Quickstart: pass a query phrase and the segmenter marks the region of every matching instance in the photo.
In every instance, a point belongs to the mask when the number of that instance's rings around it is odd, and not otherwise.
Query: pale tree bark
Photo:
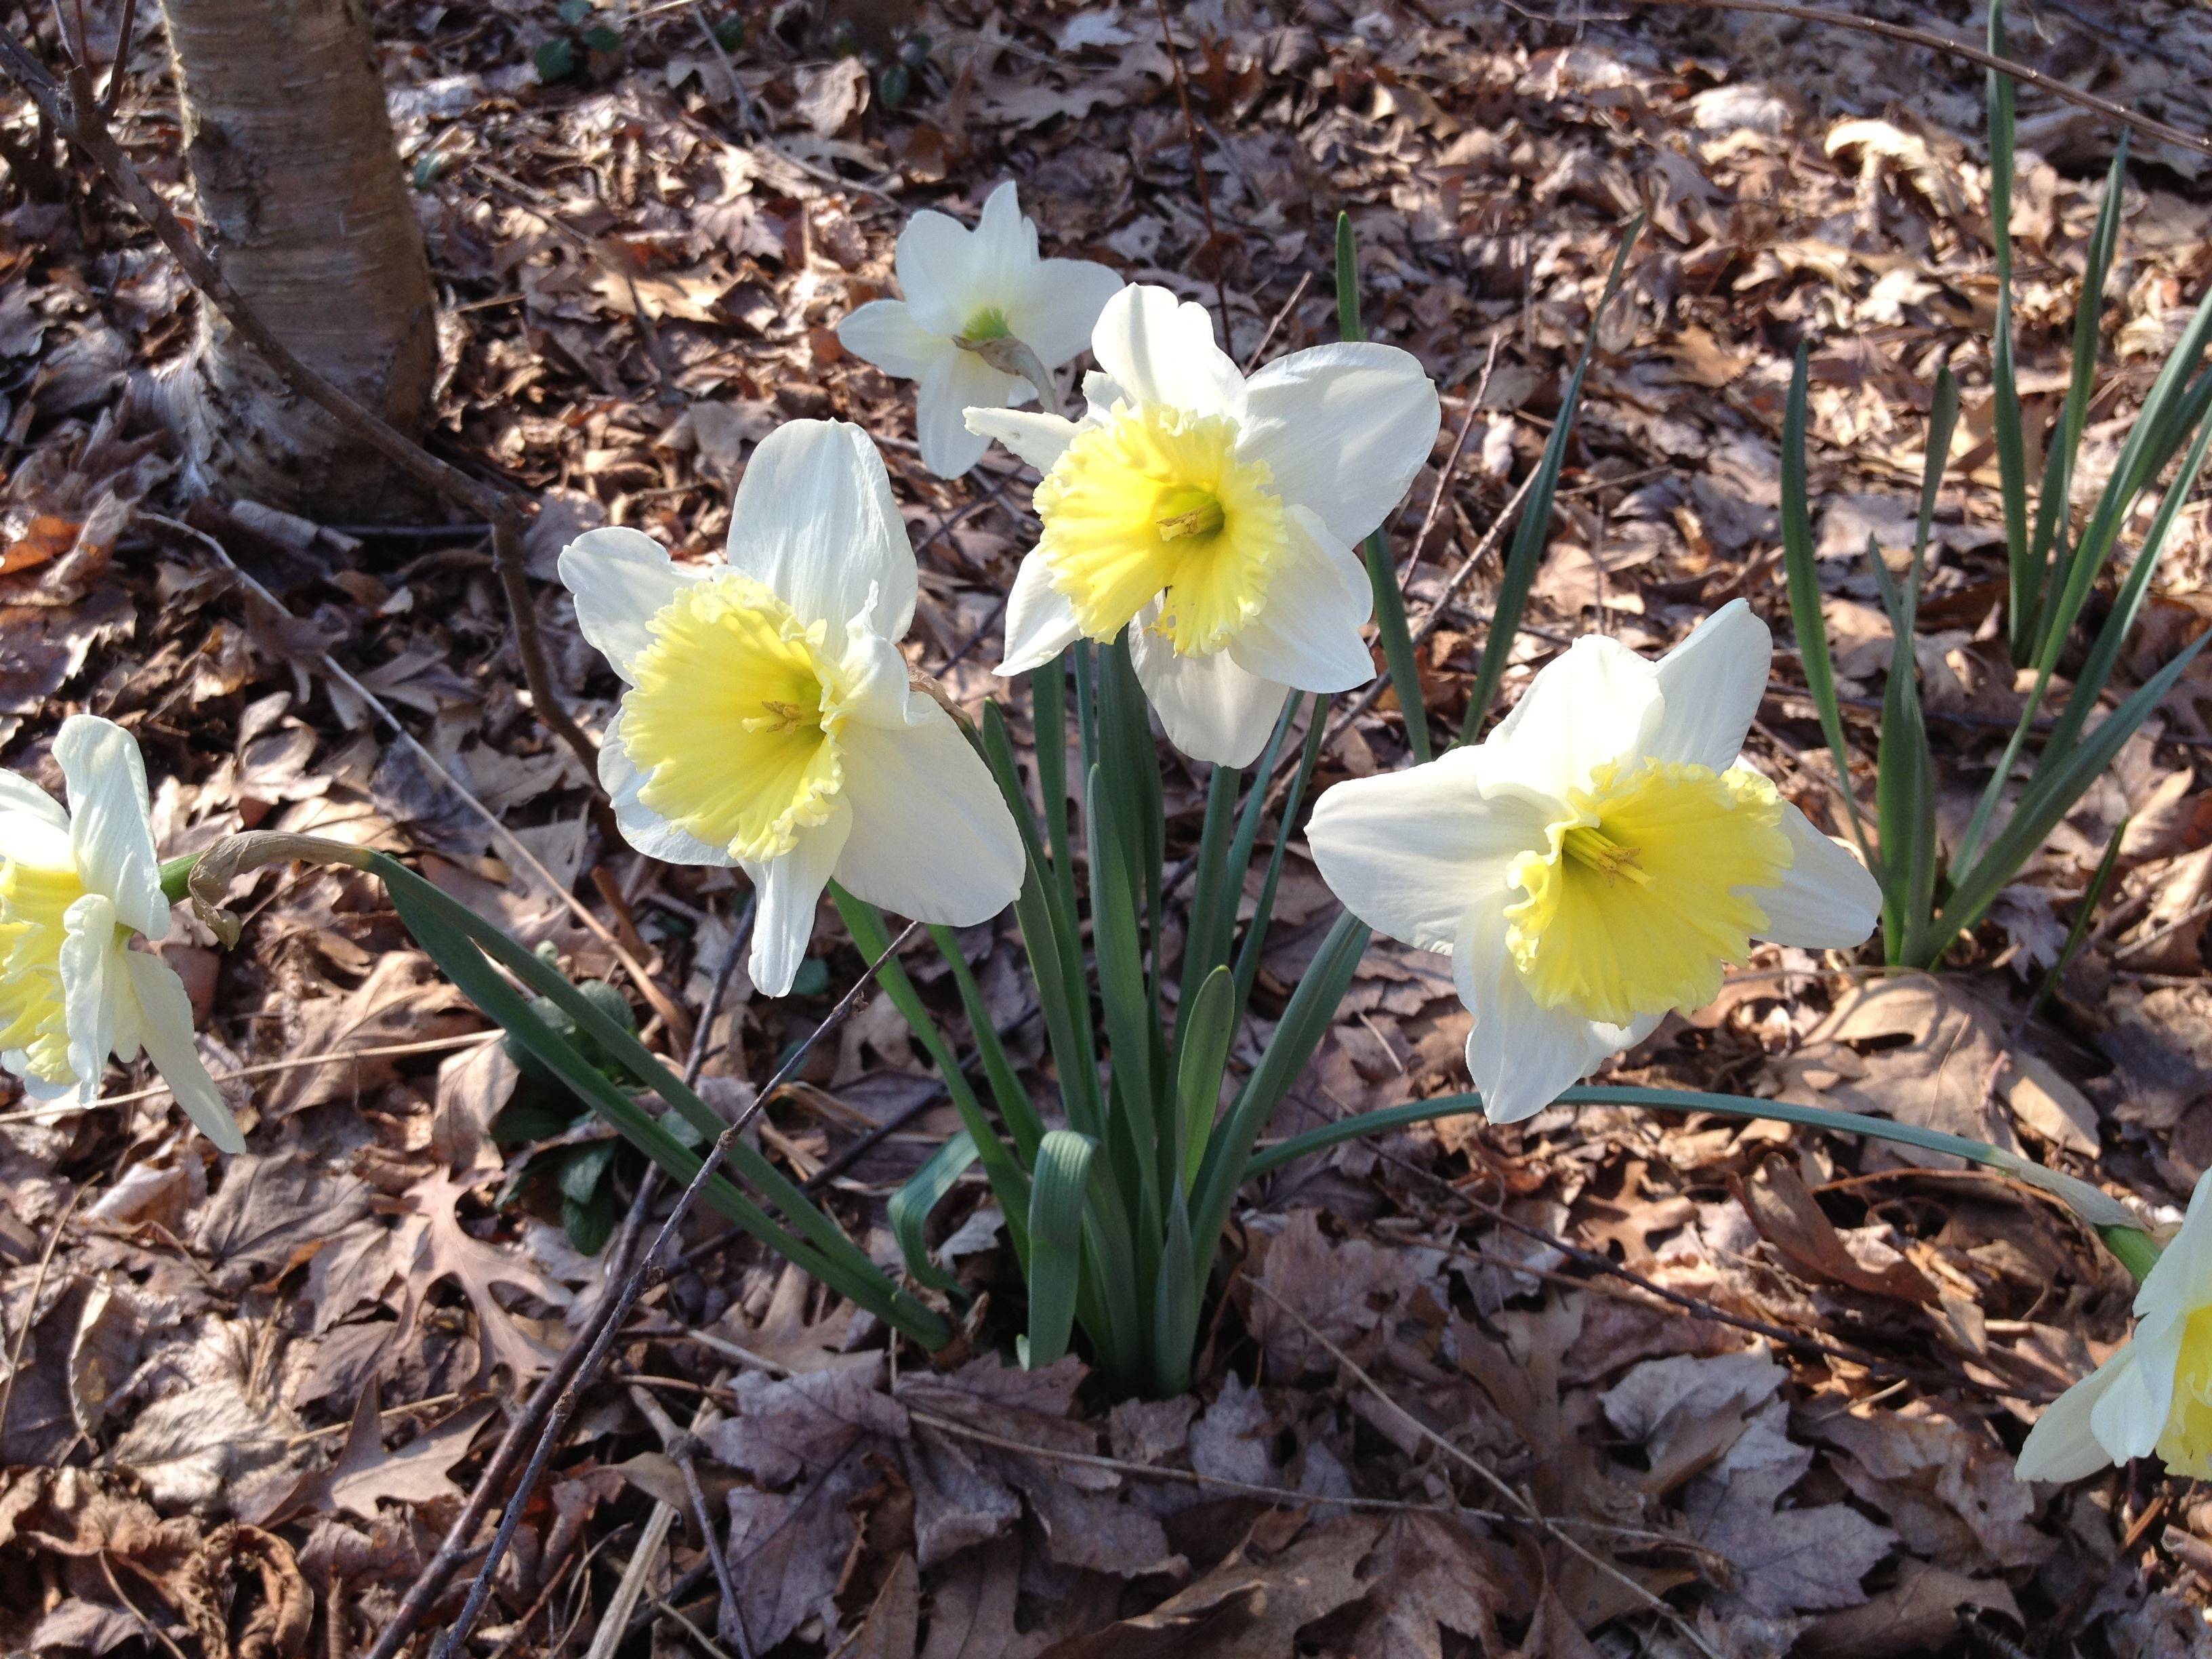
[[[429,416],[437,368],[434,295],[421,235],[396,149],[369,29],[353,0],[164,0],[183,115],[186,158],[199,202],[203,238],[225,276],[283,343],[404,434],[419,437]],[[390,465],[282,382],[210,306],[204,306],[197,349],[165,381],[169,412],[196,481],[276,505],[309,509],[326,519],[385,519],[407,508]]]

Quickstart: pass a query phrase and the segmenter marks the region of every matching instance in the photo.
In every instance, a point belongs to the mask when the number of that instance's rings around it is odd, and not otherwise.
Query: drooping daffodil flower
[[[1771,634],[1740,599],[1705,619],[1683,644],[1654,664],[1607,636],[1585,635],[1540,671],[1517,704],[1485,741],[1416,768],[1335,785],[1319,799],[1307,836],[1323,879],[1349,910],[1381,933],[1452,957],[1458,991],[1474,1018],[1466,1050],[1473,1079],[1492,1121],[1522,1120],[1653,1029],[1669,1010],[1694,1010],[1717,994],[1726,965],[1743,963],[1754,938],[1809,948],[1856,946],[1870,934],[1881,904],[1878,886],[1854,854],[1816,829],[1739,754],[1767,684]]]
[[[2131,1339],[2084,1379],[2065,1390],[2035,1423],[2020,1452],[2014,1474],[2021,1480],[2069,1481],[2154,1452],[2172,1475],[2212,1480],[2212,1173],[2206,1174],[2194,1190],[2183,1224],[2144,1277],[2133,1305],[2136,1323]]]
[[[1034,496],[1042,533],[1020,568],[1009,599],[1002,675],[1044,665],[1078,637],[1109,641],[1127,628],[1133,668],[1171,740],[1189,757],[1234,767],[1249,764],[1263,747],[1288,690],[1337,691],[1367,682],[1375,668],[1360,632],[1372,608],[1369,580],[1353,548],[1401,499],[1429,455],[1441,421],[1437,392],[1414,357],[1387,344],[1339,343],[1285,355],[1248,379],[1216,343],[1209,313],[1157,286],[1127,287],[1108,302],[1091,339],[1101,369],[1085,378],[1086,411],[1079,422],[1028,411],[970,410],[969,427],[997,439],[1044,474]]]
[[[1084,349],[1104,304],[1123,284],[1117,272],[1093,262],[1040,257],[1037,227],[1020,211],[1015,184],[1008,180],[993,191],[973,231],[945,214],[927,210],[912,216],[897,240],[894,259],[903,300],[878,300],[859,307],[840,324],[836,332],[844,349],[894,376],[917,380],[916,432],[923,462],[934,472],[947,478],[967,473],[988,450],[989,441],[964,425],[964,410],[971,406],[1000,407],[1028,402],[1049,391],[1006,366],[1016,361],[1008,343],[1018,342],[1046,372],[1059,368]]]
[[[21,1079],[33,1100],[87,1106],[97,1097],[109,1056],[128,1062],[143,1050],[192,1122],[223,1152],[243,1152],[245,1139],[196,1049],[190,998],[176,971],[155,953],[132,948],[137,939],[164,938],[172,921],[150,823],[149,791],[139,748],[129,732],[103,718],[77,714],[64,721],[52,748],[66,783],[67,810],[26,777],[0,771],[0,1066]]]
[[[726,560],[678,566],[653,538],[632,528],[599,528],[569,543],[558,561],[585,638],[606,657],[627,687],[601,741],[599,771],[624,836],[640,851],[666,862],[744,867],[758,893],[749,965],[754,985],[769,996],[787,994],[806,951],[820,895],[833,878],[858,896],[916,921],[963,927],[989,920],[1015,897],[1024,863],[1018,829],[988,769],[945,708],[910,681],[898,644],[913,621],[918,568],[880,456],[860,429],[842,422],[797,421],[781,427],[759,445],[738,483]]]

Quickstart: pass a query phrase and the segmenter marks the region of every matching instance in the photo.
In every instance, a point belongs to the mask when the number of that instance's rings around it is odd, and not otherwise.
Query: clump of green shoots
[[[1815,572],[1806,464],[1808,351],[1801,345],[1788,402],[1783,441],[1781,519],[1789,597],[1808,688],[1839,774],[1847,825],[1882,887],[1885,955],[1892,965],[1933,968],[2026,863],[2170,690],[2204,642],[2192,642],[2097,724],[2091,725],[2180,514],[2212,447],[2212,373],[2201,372],[2212,332],[2212,293],[2199,305],[2148,392],[2101,492],[2078,526],[2069,502],[2094,386],[2103,292],[2118,243],[2127,147],[2115,155],[2090,244],[2074,325],[2072,374],[2057,421],[2044,434],[2039,487],[2029,501],[2030,455],[2015,374],[2010,211],[2014,158],[2014,92],[2009,76],[1989,74],[1991,222],[1999,286],[1990,361],[1993,422],[2008,570],[2006,638],[2014,663],[2034,677],[2017,722],[1960,839],[1946,858],[1937,836],[1936,775],[1912,647],[1934,513],[1959,413],[1959,389],[1947,368],[1937,376],[1927,429],[1926,462],[1911,561],[1900,582],[1870,544],[1869,556],[1895,637],[1879,727],[1873,835],[1854,793]],[[2102,623],[2087,639],[2063,707],[2045,724],[2052,678],[2077,639],[2077,623],[2136,511],[2185,443],[2188,453],[2171,477]],[[1991,8],[1990,50],[2003,52],[2002,10]],[[2032,736],[2042,740],[2014,788]]]

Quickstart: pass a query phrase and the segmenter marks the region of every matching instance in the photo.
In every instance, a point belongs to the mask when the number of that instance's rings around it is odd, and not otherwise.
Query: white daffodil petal
[[[1071,602],[1053,586],[1049,565],[1041,555],[1033,553],[1021,560],[1009,597],[1006,617],[1004,659],[996,672],[1006,677],[1030,672],[1054,660],[1081,633]]]
[[[139,1035],[149,1060],[191,1121],[222,1152],[242,1154],[246,1149],[243,1135],[197,1049],[189,996],[178,974],[157,957],[146,951],[118,951],[140,1012]]]
[[[726,849],[712,846],[673,824],[643,804],[638,796],[648,776],[635,765],[623,740],[619,711],[601,736],[599,768],[601,783],[609,794],[622,836],[634,848],[651,858],[674,864],[731,867],[738,862]]]
[[[895,249],[895,264],[899,283],[917,325],[927,332],[948,338],[960,332],[970,312],[975,286],[970,231],[944,213],[927,210],[914,213],[901,233]]]
[[[1784,800],[1780,827],[1790,843],[1793,860],[1778,888],[1761,889],[1750,895],[1765,914],[1767,924],[1758,936],[1806,949],[1849,949],[1864,942],[1875,928],[1882,900],[1878,884],[1850,848],[1820,832],[1797,807]]]
[[[1120,275],[1105,265],[1082,260],[1043,259],[1024,278],[1021,295],[1007,307],[1007,319],[1013,334],[1028,344],[1047,368],[1056,368],[1077,356],[1088,346],[1105,305],[1125,285]]]
[[[997,185],[987,198],[976,228],[968,244],[968,273],[973,297],[995,299],[1001,305],[1021,291],[1028,276],[1040,264],[1037,227],[1022,214],[1015,181],[1008,180]]]
[[[921,380],[942,356],[958,349],[949,337],[932,334],[915,320],[910,306],[901,301],[878,300],[860,307],[837,325],[836,333],[843,349],[888,374],[907,379]]]
[[[12,772],[0,771],[0,835],[4,835],[7,819],[18,816],[44,823],[65,832],[69,823],[68,814],[60,803],[29,779]],[[3,842],[0,842],[0,856],[13,856]]]
[[[558,574],[573,598],[580,631],[625,681],[629,680],[632,660],[651,642],[650,620],[703,572],[677,566],[663,546],[647,533],[629,527],[611,526],[588,531],[567,544],[558,557]]]
[[[2065,1390],[2039,1418],[2024,1442],[2015,1464],[2014,1479],[2021,1480],[2073,1481],[2122,1462],[2098,1437],[2092,1423],[2095,1409],[2107,1391],[2136,1365],[2135,1350],[2124,1346],[2087,1377]]]
[[[833,637],[842,634],[851,619],[865,613],[877,633],[901,638],[911,623],[917,587],[916,562],[879,453],[861,429],[847,422],[805,420],[785,423],[761,442],[745,469],[733,501],[727,558],[732,567],[766,584],[805,621],[826,621]]]
[[[136,740],[120,726],[95,716],[76,715],[64,721],[53,747],[68,786],[71,842],[78,874],[88,889],[112,899],[117,920],[151,939],[163,936],[170,927],[171,906],[161,890],[160,868],[149,820],[150,802],[143,760]]]
[[[1607,1056],[1634,1041],[1634,1031],[1592,1022],[1565,1009],[1545,1009],[1535,1003],[1525,990],[1508,951],[1502,904],[1493,900],[1470,911],[1453,951],[1455,976],[1462,999],[1475,1018],[1465,1049],[1472,1080],[1483,1102],[1486,1116],[1494,1123],[1515,1122],[1534,1115],[1594,1070]]]
[[[95,1097],[119,1032],[118,1000],[129,993],[117,938],[118,911],[106,894],[88,893],[71,902],[64,917],[64,936],[58,958],[68,1039],[69,1064],[76,1079],[77,1098],[87,1101]]]
[[[1126,388],[1104,372],[1094,369],[1085,372],[1081,385],[1081,391],[1087,405],[1085,423],[1101,421],[1117,403],[1133,403],[1134,399]]]
[[[13,811],[0,811],[0,857],[33,869],[53,872],[76,872],[75,853],[66,814],[58,824],[43,817]]]
[[[988,769],[945,712],[925,695],[915,693],[908,714],[913,723],[896,728],[854,724],[846,727],[847,777],[844,795],[852,810],[852,830],[836,864],[836,879],[851,892],[885,909],[925,922],[965,927],[989,920],[1010,904],[1021,887],[1024,865],[1020,834]]]
[[[2126,1352],[2135,1356],[2135,1364],[2113,1370],[2115,1373],[2092,1402],[2089,1417],[2091,1431],[2116,1463],[2148,1455],[2156,1448],[2172,1408],[2177,1365],[2183,1332],[2179,1324],[2161,1340],[2147,1340],[2144,1328],[2139,1327]]]
[[[1025,381],[997,370],[975,352],[957,349],[932,364],[917,390],[916,432],[923,463],[939,476],[950,478],[962,476],[981,460],[990,442],[989,434],[972,428],[966,416],[972,407],[994,408],[1035,395]]]
[[[1372,590],[1364,572],[1347,549],[1335,544],[1322,520],[1306,508],[1294,507],[1285,514],[1286,543],[1270,577],[1266,605],[1231,640],[1227,650],[1239,665],[1252,674],[1306,691],[1334,692],[1364,684],[1375,676],[1375,665],[1360,631],[1372,610]]]
[[[1239,457],[1267,462],[1285,501],[1312,507],[1339,541],[1353,545],[1375,528],[1404,495],[1430,457],[1442,416],[1437,390],[1415,357],[1400,349],[1371,343],[1340,343],[1289,354],[1260,369],[1247,385],[1247,423],[1240,437]]]
[[[2155,1319],[2164,1325],[2186,1316],[2186,1309],[2212,1304],[2212,1171],[2197,1182],[2179,1231],[2170,1240],[2139,1288],[2133,1311],[2148,1324]]]
[[[1478,903],[1498,902],[1516,856],[1544,846],[1547,814],[1517,797],[1485,798],[1471,751],[1459,749],[1429,764],[1340,783],[1322,794],[1306,830],[1307,842],[1326,884],[1347,908],[1374,929],[1421,948],[1449,953],[1455,949],[1465,921]]]
[[[1105,304],[1093,334],[1092,349],[1104,373],[1132,399],[1200,415],[1226,414],[1242,419],[1244,410],[1246,385],[1236,365],[1215,343],[1212,320],[1203,306],[1178,301],[1167,288],[1134,284],[1122,289]]]
[[[1656,680],[1666,703],[1662,715],[1649,740],[1646,753],[1656,759],[1698,764],[1725,771],[1737,759],[1765,691],[1771,653],[1771,635],[1765,623],[1740,598],[1703,619],[1689,636],[1656,664]]]
[[[852,814],[842,801],[829,820],[803,834],[793,852],[760,865],[745,866],[757,890],[757,908],[747,970],[757,988],[768,996],[787,995],[811,941],[819,901],[847,842],[852,825]]]
[[[1170,738],[1180,750],[1192,758],[1233,767],[1249,766],[1263,750],[1290,688],[1248,672],[1225,651],[1202,657],[1180,655],[1140,617],[1129,630],[1133,669]]]
[[[969,432],[999,441],[1019,459],[1042,472],[1048,471],[1077,433],[1078,426],[1059,416],[1042,412],[969,406],[963,414]]]
[[[1585,783],[1595,767],[1641,752],[1663,708],[1654,665],[1610,636],[1584,635],[1541,670],[1520,700],[1479,748],[1487,787],[1516,785],[1558,799]]]

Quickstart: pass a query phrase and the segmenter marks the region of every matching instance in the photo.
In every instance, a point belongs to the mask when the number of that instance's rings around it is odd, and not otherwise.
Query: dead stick
[[[1190,100],[1179,50],[1172,38],[1166,0],[1154,0],[1161,25],[1163,50],[1169,58],[1186,132],[1195,185],[1212,255],[1216,286],[1215,303],[1222,330],[1222,348],[1231,349],[1231,322],[1226,303],[1226,254],[1217,231],[1204,165],[1198,124]]]
[[[293,352],[264,322],[138,170],[106,128],[81,53],[68,72],[67,87],[57,82],[10,31],[0,27],[0,62],[58,131],[92,161],[125,202],[172,254],[190,281],[285,383],[416,482],[492,524],[495,558],[514,616],[518,652],[539,719],[577,755],[589,777],[597,777],[597,749],[557,701],[523,579],[520,529],[527,514],[521,497],[447,463],[400,433]]]
[[[584,1393],[597,1378],[611,1353],[619,1327],[641,1295],[659,1260],[716,1170],[749,1123],[817,1042],[849,1012],[883,963],[896,953],[920,928],[919,922],[909,922],[809,1036],[802,1042],[750,1103],[716,1139],[653,1239],[595,1322],[595,1334],[545,1416],[535,1449],[490,1545],[477,1568],[460,1613],[432,1651],[432,1659],[450,1659],[462,1650],[487,1601],[497,1571],[533,1491]],[[385,1650],[389,1629],[370,1659],[392,1659]]]

